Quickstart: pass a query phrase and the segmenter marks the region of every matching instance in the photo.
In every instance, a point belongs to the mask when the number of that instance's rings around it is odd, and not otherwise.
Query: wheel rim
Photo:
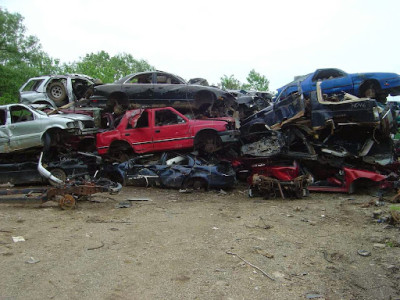
[[[53,169],[52,171],[51,169],[51,174],[62,181],[65,182],[67,178],[66,178],[67,176],[65,172],[63,170],[59,169]]]
[[[60,98],[63,94],[63,92],[61,88],[62,87],[56,86],[52,88],[51,92],[52,96],[56,98]]]
[[[74,209],[76,205],[76,203],[75,198],[71,195],[69,194],[65,194],[60,200],[59,204],[62,209],[67,210]]]

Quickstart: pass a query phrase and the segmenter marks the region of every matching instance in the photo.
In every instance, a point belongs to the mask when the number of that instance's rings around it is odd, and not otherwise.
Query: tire
[[[57,168],[55,168],[50,171],[52,175],[61,180],[64,182],[66,181],[67,177],[67,176],[64,170]],[[58,186],[56,184],[51,181],[50,180],[50,184],[54,186]]]
[[[63,83],[61,82],[55,81],[57,82],[52,82],[47,88],[47,92],[50,99],[54,101],[54,102],[57,106],[61,106],[67,103],[67,95],[65,87]]]

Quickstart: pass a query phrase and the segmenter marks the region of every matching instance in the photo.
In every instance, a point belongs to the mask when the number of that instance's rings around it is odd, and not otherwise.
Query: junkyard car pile
[[[311,191],[353,192],[358,185],[374,182],[382,188],[396,186],[398,175],[396,148],[392,136],[397,131],[396,112],[376,101],[384,102],[383,97],[390,93],[396,94],[400,85],[396,85],[395,74],[355,76],[336,69],[326,69],[301,78],[281,89],[274,102],[270,93],[239,91],[226,91],[194,81],[187,83],[178,76],[160,71],[144,72],[127,76],[112,84],[96,85],[94,80],[82,75],[31,78],[20,90],[20,103],[47,103],[53,106],[61,106],[57,110],[20,104],[13,104],[0,107],[1,124],[0,131],[1,169],[5,170],[0,181],[21,184],[43,181],[35,170],[40,152],[44,150],[43,162],[39,162],[39,173],[57,185],[78,178],[95,178],[104,177],[124,185],[147,186],[186,189],[233,188],[238,179],[248,183],[250,197],[259,194],[265,197],[304,197]],[[85,97],[92,109],[68,107]],[[352,89],[341,90],[335,86],[347,81],[352,82]],[[346,92],[369,97],[359,98]],[[67,107],[69,113],[60,112]]]

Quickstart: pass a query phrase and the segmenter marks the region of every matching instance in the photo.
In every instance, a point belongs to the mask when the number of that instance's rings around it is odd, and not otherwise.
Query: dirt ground
[[[389,299],[400,299],[400,229],[384,223],[379,223],[371,215],[378,210],[384,212],[389,209],[389,204],[377,207],[375,197],[367,195],[326,194],[314,193],[309,197],[297,200],[267,200],[247,197],[245,185],[231,191],[184,193],[174,190],[125,187],[119,195],[97,194],[88,201],[80,201],[77,210],[62,210],[54,203],[38,204],[0,204],[0,299]],[[143,199],[149,201],[131,201],[132,207],[117,208],[118,202]],[[26,241],[14,242],[12,237],[22,236]]]

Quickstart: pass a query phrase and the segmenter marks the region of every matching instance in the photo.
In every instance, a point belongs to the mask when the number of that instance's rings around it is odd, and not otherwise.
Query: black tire
[[[50,99],[54,101],[54,102],[57,106],[61,106],[67,103],[67,95],[65,87],[63,83],[58,81],[49,84],[47,88],[47,92]]]
[[[67,176],[64,170],[57,168],[55,168],[50,171],[52,175],[61,180],[64,182],[66,181],[67,177]],[[57,184],[51,181],[50,180],[50,184],[54,186],[57,186]]]

